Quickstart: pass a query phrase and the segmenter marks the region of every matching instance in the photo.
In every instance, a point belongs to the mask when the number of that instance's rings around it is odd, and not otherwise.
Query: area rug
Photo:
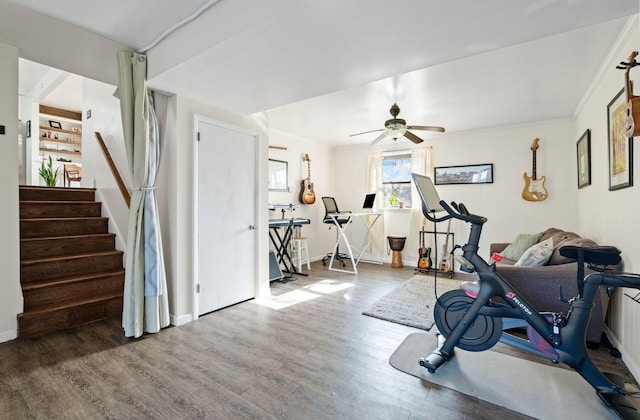
[[[435,330],[428,333],[414,333],[409,335],[391,356],[389,362],[394,368],[433,384],[448,388],[535,418],[546,419],[574,418],[581,420],[618,418],[613,411],[604,406],[591,386],[574,371],[521,359],[494,351],[470,352],[455,348],[455,356],[432,374],[418,364],[419,359],[428,355],[438,345]]]
[[[397,288],[374,303],[370,309],[363,311],[364,315],[429,331],[434,326],[433,311],[436,300],[434,289],[434,277],[429,275],[416,275]],[[437,290],[438,296],[449,290],[459,288],[461,281],[475,278],[472,276],[456,275],[455,279],[438,276],[437,281]]]

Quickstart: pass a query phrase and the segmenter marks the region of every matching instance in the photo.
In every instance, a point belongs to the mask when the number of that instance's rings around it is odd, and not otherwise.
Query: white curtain
[[[155,182],[160,156],[160,144],[159,127],[151,96],[147,89],[146,78],[146,56],[142,54],[120,51],[118,55],[118,89],[116,95],[120,100],[124,138],[129,168],[134,185],[130,203],[126,260],[126,269],[123,311],[123,326],[126,337],[139,337],[145,332],[154,333],[169,325],[168,301],[166,279],[155,188]]]
[[[384,207],[384,194],[382,180],[382,152],[375,152],[368,155],[368,173],[367,184],[368,192],[377,194],[375,198],[373,212],[382,212]],[[370,234],[374,236],[375,242],[384,248],[385,244],[384,231],[384,217],[380,217],[376,223],[372,227]]]
[[[422,175],[426,175],[432,177],[433,171],[432,146],[427,146],[413,149],[411,158],[412,168],[412,172]],[[412,186],[412,203],[411,232],[416,232],[422,229],[422,225],[424,218],[422,213],[421,200],[416,188]],[[425,226],[428,231],[430,226]]]

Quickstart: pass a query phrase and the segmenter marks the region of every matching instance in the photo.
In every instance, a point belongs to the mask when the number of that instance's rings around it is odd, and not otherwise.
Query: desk
[[[329,213],[328,216],[330,216],[338,230],[338,236],[333,251],[329,266],[329,270],[357,274],[357,264],[359,263],[364,252],[369,245],[373,245],[377,250],[379,255],[381,248],[371,230],[374,225],[382,215],[382,213],[365,212],[361,213],[343,213]],[[366,226],[367,230],[360,249],[354,247],[350,243],[346,235],[347,228],[353,224],[355,220],[360,220]],[[334,257],[341,241],[346,245],[353,269],[351,270],[345,270],[333,268]],[[361,260],[364,262],[379,264],[383,263],[381,257],[373,260]],[[338,222],[339,217],[344,218],[346,215],[350,219],[341,226]],[[359,252],[357,258],[354,258],[354,250]]]
[[[296,266],[293,262],[289,252],[289,245],[293,235],[293,231],[294,227],[310,224],[310,219],[294,218],[286,219],[269,219],[269,236],[275,249],[277,259],[284,267],[284,271],[290,274],[307,275],[303,273],[298,272]],[[283,235],[280,235],[279,228],[285,228]],[[288,280],[294,280],[293,276],[289,276]]]

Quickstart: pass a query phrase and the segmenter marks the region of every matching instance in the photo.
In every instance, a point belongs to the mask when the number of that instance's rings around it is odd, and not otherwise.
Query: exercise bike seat
[[[565,246],[562,246],[559,250],[560,255],[577,260],[579,259],[579,252],[582,250],[584,262],[597,265],[616,265],[620,263],[621,259],[620,255],[621,251],[613,246],[580,247],[580,246],[569,245]]]

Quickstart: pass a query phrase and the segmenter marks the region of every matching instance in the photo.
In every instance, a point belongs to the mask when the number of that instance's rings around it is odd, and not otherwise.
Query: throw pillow
[[[540,236],[540,232],[535,234],[519,234],[516,239],[503,250],[500,254],[505,258],[516,261],[523,255],[525,251],[538,242]]]
[[[553,252],[553,239],[549,238],[539,243],[534,245],[524,252],[520,259],[515,264],[515,266],[543,266],[548,262]]]

